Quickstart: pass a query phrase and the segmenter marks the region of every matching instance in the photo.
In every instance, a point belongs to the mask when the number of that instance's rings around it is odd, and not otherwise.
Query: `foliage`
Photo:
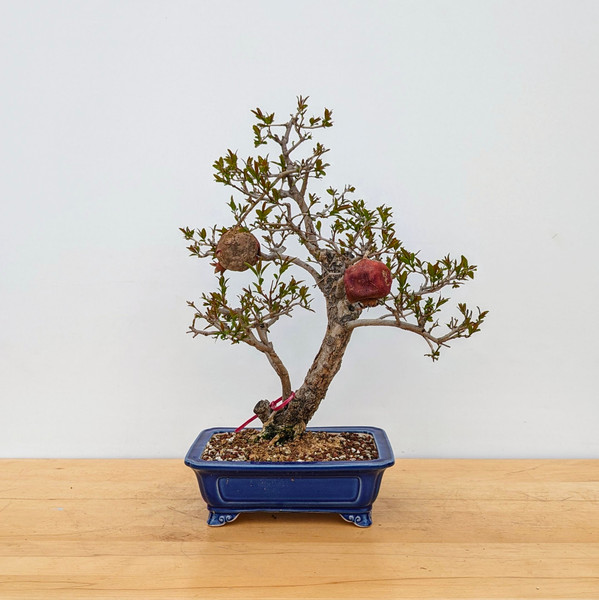
[[[333,126],[332,111],[325,109],[321,115],[308,115],[307,98],[299,97],[295,111],[287,121],[277,121],[274,114],[255,109],[253,132],[256,155],[243,158],[230,149],[214,162],[215,180],[234,191],[228,203],[231,215],[230,226],[195,229],[182,228],[190,253],[198,258],[213,258],[219,238],[234,226],[258,236],[261,246],[261,260],[249,269],[252,281],[235,298],[231,295],[228,276],[219,273],[217,291],[202,294],[200,303],[189,303],[195,312],[190,331],[194,334],[247,343],[265,353],[282,381],[284,395],[291,390],[286,371],[269,338],[270,329],[283,316],[291,316],[295,308],[311,309],[312,289],[319,289],[327,301],[329,323],[323,345],[336,324],[350,332],[360,326],[391,326],[418,334],[427,342],[431,359],[437,360],[441,349],[454,339],[470,337],[479,330],[488,311],[477,310],[476,314],[463,303],[459,303],[455,314],[439,322],[449,298],[443,291],[458,287],[475,276],[476,268],[463,255],[456,259],[447,256],[435,261],[422,260],[417,253],[406,249],[397,236],[391,207],[384,205],[369,208],[363,200],[355,197],[355,187],[347,185],[341,189],[330,187],[320,196],[310,188],[313,180],[323,180],[329,165],[324,158],[330,150],[312,138],[316,133]],[[359,304],[332,311],[333,303],[342,300],[343,270],[364,257],[385,262],[395,280],[391,293],[379,302],[377,318],[362,318],[365,307]]]

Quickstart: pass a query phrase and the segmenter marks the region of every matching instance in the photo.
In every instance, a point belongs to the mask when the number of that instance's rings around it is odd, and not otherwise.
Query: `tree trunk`
[[[302,385],[296,394],[295,400],[289,404],[288,408],[282,415],[281,426],[293,429],[295,435],[303,433],[308,423],[315,413],[326,394],[330,384],[340,368],[345,351],[353,331],[341,324],[329,324],[319,351],[304,380]]]
[[[273,413],[264,426],[263,432],[266,437],[287,440],[302,434],[324,398],[333,379],[339,370],[353,330],[346,325],[360,316],[361,308],[348,302],[343,283],[343,274],[349,258],[327,253],[325,264],[325,273],[319,286],[326,299],[328,324],[319,350],[300,388],[285,410]]]

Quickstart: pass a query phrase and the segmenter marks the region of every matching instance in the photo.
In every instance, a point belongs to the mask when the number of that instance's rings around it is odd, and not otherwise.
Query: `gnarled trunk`
[[[302,433],[305,429],[307,424],[314,415],[325,396],[334,377],[340,369],[343,357],[351,336],[352,331],[343,325],[335,323],[327,327],[326,333],[318,353],[306,376],[302,385],[297,392],[294,401],[290,403],[287,409],[281,416],[281,426],[293,430],[295,435]]]
[[[265,423],[263,432],[266,436],[284,440],[292,438],[302,433],[324,398],[333,379],[339,370],[353,330],[346,325],[360,316],[361,310],[357,305],[350,304],[346,297],[343,285],[343,275],[348,259],[331,253],[328,257],[326,273],[319,286],[325,297],[327,305],[327,328],[319,350],[301,386],[297,391],[295,397],[284,410],[272,413]]]

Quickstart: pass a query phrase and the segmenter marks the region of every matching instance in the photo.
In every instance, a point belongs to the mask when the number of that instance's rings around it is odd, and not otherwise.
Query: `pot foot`
[[[239,515],[239,513],[226,513],[210,511],[207,522],[209,526],[217,527],[225,525],[235,520]]]
[[[340,513],[340,516],[346,521],[352,523],[357,526],[365,528],[372,525],[371,511],[366,512],[354,513]]]

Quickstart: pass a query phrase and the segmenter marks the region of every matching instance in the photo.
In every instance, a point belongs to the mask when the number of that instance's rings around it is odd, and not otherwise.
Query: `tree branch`
[[[290,167],[295,164],[290,155],[305,139],[300,136],[300,141],[289,148],[288,145],[292,128],[297,126],[297,115],[288,122],[284,136],[278,142],[281,148],[282,156],[285,167],[285,172],[292,171],[286,178],[286,182],[291,196],[299,208],[302,215],[302,222],[304,226],[304,231],[300,229],[301,237],[305,243],[306,247],[312,256],[318,260],[320,256],[320,249],[316,240],[316,230],[307,206],[305,202],[305,198],[297,187],[296,180],[292,177],[293,173],[297,173],[299,169],[291,169]]]
[[[243,188],[230,183],[229,185],[249,197],[254,199],[248,206],[248,207],[238,219],[236,224],[239,225],[245,220],[252,210],[256,207],[258,203],[266,198],[270,190],[266,190],[259,195],[254,192],[250,192],[245,185]],[[287,170],[275,175],[271,185],[271,189],[277,183],[295,172],[295,170]]]
[[[264,354],[280,379],[282,392],[282,395],[285,399],[291,395],[291,386],[289,373],[283,362],[275,350],[273,344],[269,340],[267,334],[267,328],[263,325],[257,325],[256,330],[260,339],[255,336],[251,330],[247,330],[244,337],[238,340],[243,342],[255,348]],[[222,333],[217,329],[197,329],[194,325],[190,325],[188,332],[193,334],[194,338],[200,335],[208,337],[220,335]]]
[[[446,342],[457,336],[457,330],[453,330],[447,335],[439,338],[426,331],[423,327],[396,319],[384,318],[378,319],[362,319],[351,322],[347,324],[348,328],[353,330],[359,327],[376,326],[383,326],[394,327],[415,333],[423,337],[424,339],[440,346],[446,345]],[[454,332],[456,335],[449,335]]]
[[[290,262],[288,263],[294,264],[301,268],[307,272],[312,276],[316,283],[318,283],[322,277],[320,273],[314,268],[310,265],[304,261],[296,257],[288,256],[281,253],[274,252],[271,254],[262,254],[260,259],[268,261],[280,259],[280,260]]]
[[[260,326],[256,328],[260,341],[250,331],[246,343],[254,347],[266,355],[269,362],[279,377],[281,384],[283,398],[288,398],[292,392],[289,373],[287,369],[275,350],[273,344],[269,341],[266,327]]]

